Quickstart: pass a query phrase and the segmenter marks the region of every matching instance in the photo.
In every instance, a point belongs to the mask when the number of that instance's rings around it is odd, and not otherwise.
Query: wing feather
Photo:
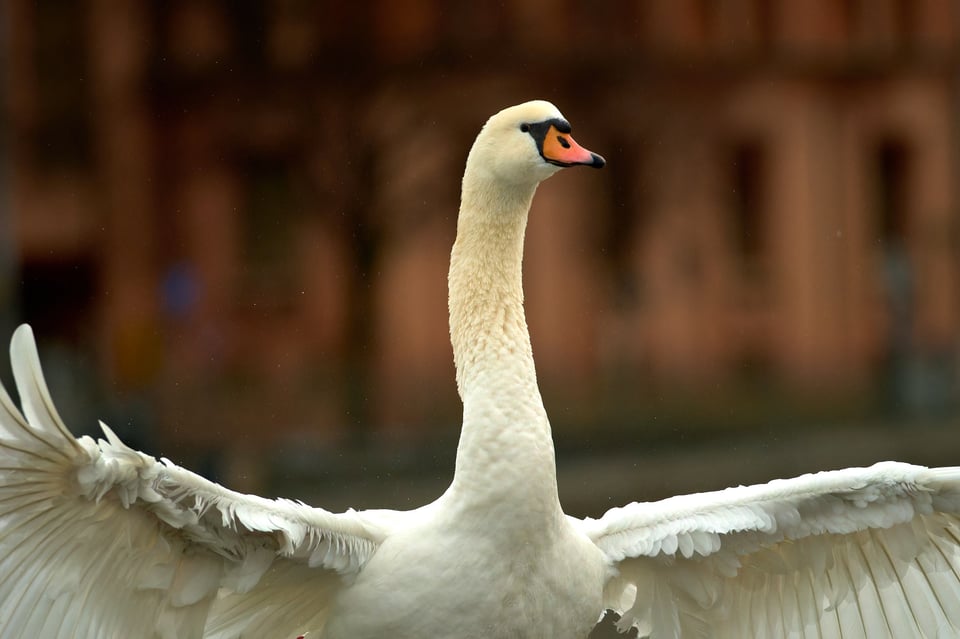
[[[960,636],[960,468],[930,468],[887,462],[870,467],[820,473],[791,479],[616,508],[597,520],[584,520],[581,528],[607,557],[613,569],[604,594],[609,608],[621,614],[619,629],[637,628],[641,637],[672,637],[704,632],[702,636],[719,637],[945,637]]]
[[[322,628],[328,603],[343,582],[343,576],[357,571],[376,549],[399,514],[333,513],[284,500],[271,500],[232,492],[173,464],[130,449],[104,424],[104,440],[75,439],[59,416],[47,389],[30,328],[24,325],[15,332],[11,347],[11,360],[22,412],[0,384],[0,637],[154,637],[168,639],[262,637],[292,637]]]

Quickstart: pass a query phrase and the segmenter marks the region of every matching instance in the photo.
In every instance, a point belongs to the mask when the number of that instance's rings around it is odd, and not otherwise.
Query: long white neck
[[[464,417],[452,489],[463,503],[478,501],[488,508],[495,503],[507,508],[522,504],[527,517],[539,513],[555,517],[560,511],[557,495],[554,451],[550,429],[538,388],[529,335],[523,310],[522,261],[524,235],[535,184],[504,185],[481,171],[472,171],[469,160],[463,188],[456,243],[453,248],[449,276],[450,331],[456,367],[458,389],[464,405]]]

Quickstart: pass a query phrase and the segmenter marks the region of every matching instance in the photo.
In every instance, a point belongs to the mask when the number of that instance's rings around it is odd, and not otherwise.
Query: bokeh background
[[[22,320],[34,325],[55,399],[76,431],[92,433],[101,417],[132,444],[195,468],[238,489],[298,497],[328,508],[420,505],[443,491],[452,469],[460,412],[446,327],[446,267],[455,228],[460,175],[469,145],[487,116],[505,106],[537,97],[555,101],[573,124],[577,140],[609,160],[604,171],[567,171],[542,185],[531,216],[525,265],[528,316],[542,388],[559,447],[561,492],[571,513],[597,515],[617,503],[889,458],[932,464],[960,463],[958,362],[960,355],[960,207],[957,182],[960,99],[958,4],[952,0],[562,0],[450,1],[6,0],[0,7],[0,329],[5,336]]]

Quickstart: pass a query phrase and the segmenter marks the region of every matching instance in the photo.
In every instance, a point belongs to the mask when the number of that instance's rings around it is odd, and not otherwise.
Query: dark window
[[[296,230],[301,218],[303,202],[296,175],[291,162],[285,158],[257,156],[246,160],[243,165],[244,182],[247,186],[244,205],[242,209],[242,252],[245,286],[273,303],[285,303],[297,285],[297,253]]]
[[[31,136],[31,155],[40,168],[80,168],[92,162],[91,132],[89,122],[90,100],[86,48],[86,29],[80,27],[89,21],[84,3],[64,2],[45,0],[35,4],[33,55],[37,85],[37,121]]]
[[[637,229],[644,224],[646,207],[643,195],[649,191],[643,179],[643,154],[638,148],[640,143],[631,141],[624,145],[624,151],[618,154],[618,161],[610,163],[606,174],[610,185],[611,204],[602,239],[602,249],[617,286],[617,296],[619,304],[628,307],[639,302],[639,292],[633,261]]]
[[[872,173],[878,239],[885,248],[902,245],[907,234],[909,161],[909,150],[904,141],[891,137],[880,140],[874,151]]]
[[[19,277],[18,305],[22,320],[32,325],[37,334],[51,339],[55,337],[77,343],[82,342],[82,332],[93,309],[97,291],[98,271],[92,259],[81,258],[74,260],[67,259],[52,261],[28,261],[20,265]]]
[[[746,141],[733,144],[730,154],[730,204],[732,219],[733,240],[745,273],[755,276],[762,267],[761,262],[766,251],[766,224],[767,180],[766,153],[762,145],[755,141]]]

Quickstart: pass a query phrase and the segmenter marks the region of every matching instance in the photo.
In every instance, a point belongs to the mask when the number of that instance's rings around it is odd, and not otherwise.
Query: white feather
[[[44,382],[30,329],[24,325],[16,331],[10,352],[14,373],[24,410],[23,416],[0,386],[0,549],[0,637],[121,637],[148,629],[144,636],[180,638],[201,636],[216,598],[251,596],[270,567],[292,562],[317,569],[303,572],[303,584],[333,593],[343,580],[335,573],[355,573],[378,547],[383,533],[374,516],[352,512],[336,514],[287,501],[275,501],[231,492],[167,461],[160,462],[123,444],[109,428],[102,424],[105,440],[73,439],[58,416]],[[261,614],[261,623],[283,626],[284,622]],[[330,603],[313,601],[318,614]],[[263,593],[259,601],[268,604],[274,593]]]
[[[888,462],[870,467],[820,473],[767,484],[672,498],[649,504],[636,503],[610,511],[600,519],[584,521],[584,529],[617,569],[619,577],[608,584],[607,604],[622,614],[622,627],[651,628],[653,598],[642,609],[626,595],[627,586],[656,582],[680,608],[675,627],[676,632],[700,632],[685,622],[683,614],[708,621],[708,637],[782,636],[855,637],[960,636],[960,525],[956,496],[960,488],[960,468],[933,469]],[[717,544],[687,544],[684,540],[696,533],[716,535]]]

